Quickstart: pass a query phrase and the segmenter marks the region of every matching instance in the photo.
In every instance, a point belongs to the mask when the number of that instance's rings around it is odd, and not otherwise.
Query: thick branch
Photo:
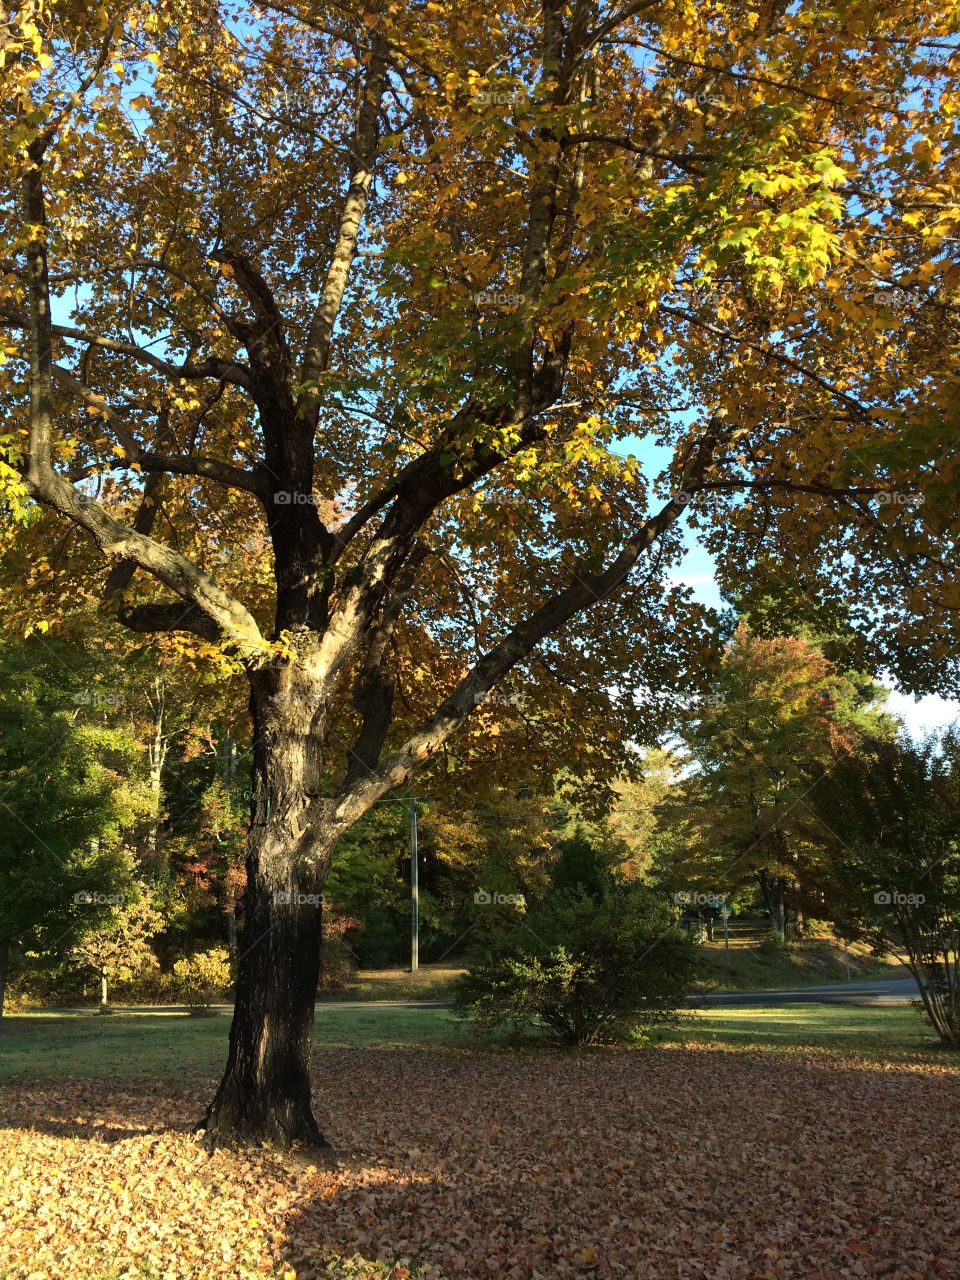
[[[174,602],[163,604],[144,604],[128,607],[120,606],[113,615],[128,629],[138,633],[182,631],[195,634],[211,642],[218,642],[223,637],[220,628],[202,609],[191,603]]]
[[[177,595],[201,608],[229,638],[246,650],[262,650],[265,644],[254,619],[244,606],[189,560],[140,532],[116,520],[54,471],[51,459],[53,366],[45,208],[41,166],[43,150],[39,145],[30,151],[32,163],[25,175],[23,186],[24,211],[29,230],[28,244],[30,323],[30,416],[29,445],[25,468],[25,486],[32,497],[60,512],[88,531],[105,553],[133,561],[166,584]]]
[[[517,625],[495,647],[486,653],[441,705],[432,718],[417,730],[392,756],[356,783],[345,779],[334,805],[334,821],[348,825],[385,793],[405,781],[447,742],[496,682],[526,656],[546,637],[556,632],[579,613],[599,603],[623,585],[635,564],[681,515],[691,493],[696,493],[703,485],[725,428],[721,420],[713,419],[695,451],[694,458],[685,475],[682,490],[640,527],[605,569],[596,573],[584,564],[571,574],[568,584]]]
[[[399,574],[394,588],[368,641],[366,656],[354,686],[354,704],[362,716],[361,729],[351,752],[345,781],[347,785],[369,773],[378,761],[392,720],[395,679],[389,667],[389,646],[404,603],[415,582],[418,571],[431,550],[425,543],[418,543]]]
[[[365,211],[377,152],[379,115],[386,82],[388,45],[384,36],[376,31],[372,39],[368,69],[362,88],[362,100],[358,114],[350,177],[333,250],[317,309],[313,317],[307,341],[302,370],[304,383],[313,383],[328,369],[334,327],[341,308],[352,264],[355,258],[358,234]],[[313,412],[318,412],[318,403],[314,397]]]

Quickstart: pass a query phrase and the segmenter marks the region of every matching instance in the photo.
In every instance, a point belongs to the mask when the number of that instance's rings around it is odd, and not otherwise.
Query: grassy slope
[[[742,930],[731,937],[729,957],[725,951],[719,928],[716,941],[703,944],[700,955],[700,988],[707,989],[759,990],[811,986],[847,981],[848,974],[844,946],[831,938],[813,938],[781,949],[764,943],[764,934],[759,930]],[[850,973],[854,981],[861,981],[909,976],[900,962],[875,958],[864,945],[854,944],[849,949]]]
[[[426,1001],[446,1001],[450,999],[453,983],[464,970],[458,966],[422,966],[415,975],[406,969],[392,968],[377,970],[360,970],[350,984],[341,991],[323,993],[319,996],[320,1001],[397,1000]]]

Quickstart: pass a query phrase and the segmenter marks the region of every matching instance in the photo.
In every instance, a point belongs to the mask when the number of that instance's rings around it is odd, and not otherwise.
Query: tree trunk
[[[786,935],[786,919],[784,895],[785,887],[785,879],[781,876],[771,876],[765,869],[760,872],[760,886],[768,911],[772,931],[784,940]]]
[[[327,1145],[311,1111],[310,1069],[314,1014],[320,962],[319,895],[315,885],[300,885],[292,874],[281,889],[274,878],[264,873],[254,848],[248,861],[245,925],[242,937],[235,1005],[226,1071],[203,1123],[207,1145],[262,1144],[284,1147],[300,1142],[318,1146]]]
[[[3,1015],[5,995],[9,962],[9,953],[10,945],[8,940],[0,940],[0,1019]]]
[[[228,947],[231,963],[235,963],[237,958],[237,935],[236,914],[234,909],[231,908],[225,912],[226,919]]]
[[[107,977],[101,973],[100,982],[101,992],[100,1013],[106,1013],[109,1007],[108,1002],[108,986]]]
[[[311,826],[307,813],[318,793],[320,761],[312,756],[317,738],[304,693],[284,699],[254,684],[251,697],[254,725],[253,809],[247,843],[244,925],[239,942],[239,966],[226,1069],[215,1096],[200,1125],[207,1146],[262,1145],[286,1148],[294,1144],[328,1147],[312,1113],[310,1075],[314,1013],[320,966],[320,900],[334,837]],[[305,853],[310,853],[311,873],[304,873]]]

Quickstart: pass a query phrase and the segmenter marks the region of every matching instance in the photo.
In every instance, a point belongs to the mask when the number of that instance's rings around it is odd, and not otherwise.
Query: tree
[[[914,744],[905,737],[864,743],[862,749],[837,761],[813,794],[814,805],[831,837],[829,873],[818,887],[821,894],[820,914],[834,921],[841,936],[869,940],[879,952],[902,952],[917,983],[924,1012],[945,1046],[960,1050],[960,740],[952,733],[941,743]]]
[[[577,828],[571,836],[560,841],[557,847],[558,855],[551,869],[551,881],[555,890],[568,890],[601,900],[613,876],[610,861],[582,829]]]
[[[53,946],[72,935],[83,920],[87,904],[78,902],[78,895],[110,893],[124,878],[121,841],[144,809],[135,782],[136,746],[122,730],[84,722],[80,715],[94,674],[78,652],[33,642],[21,647],[0,644],[0,956],[0,1017],[12,945],[36,936],[41,945]]]
[[[752,882],[759,891],[775,935],[787,937],[789,895],[798,909],[797,891],[830,841],[807,800],[822,774],[836,758],[852,752],[868,737],[892,736],[895,722],[881,710],[885,691],[864,675],[837,669],[814,643],[802,637],[759,638],[739,627],[726,651],[710,692],[684,721],[679,732],[688,753],[689,772],[661,804],[659,812],[670,833],[659,868],[677,891],[707,895],[735,891]]]
[[[95,973],[101,984],[100,1013],[109,1013],[108,990],[110,983],[131,980],[146,969],[157,967],[157,962],[148,941],[162,928],[162,919],[150,900],[147,886],[131,883],[125,892],[111,895],[106,912],[84,931],[73,952],[74,958],[82,965]]]
[[[197,953],[177,961],[173,968],[174,980],[192,1013],[205,1012],[223,992],[231,985],[232,979],[229,954],[226,948],[220,947]]]
[[[452,4],[241,5],[227,14],[184,0],[145,0],[114,17],[27,0],[13,8],[2,37],[5,186],[0,196],[0,270],[7,499],[15,558],[61,553],[65,578],[139,634],[174,632],[248,680],[254,754],[244,946],[226,1072],[205,1120],[207,1140],[322,1141],[310,1107],[309,1050],[319,959],[319,899],[336,843],[371,805],[430,763],[506,676],[536,724],[531,751],[574,746],[595,765],[649,735],[664,690],[692,690],[709,640],[702,611],[669,578],[684,513],[705,525],[731,582],[769,542],[889,600],[920,629],[930,611],[903,572],[883,578],[893,549],[943,565],[951,520],[925,527],[918,505],[883,505],[892,493],[922,494],[933,440],[896,452],[939,381],[952,385],[955,278],[945,268],[956,194],[956,149],[934,99],[956,95],[952,8],[880,0],[866,18],[812,3],[670,8],[589,0],[483,11]],[[672,459],[659,480],[613,444],[631,432],[666,443]],[[907,325],[888,306],[886,288],[923,286]],[[950,573],[928,568],[924,585],[955,602]],[[56,598],[31,602],[44,621],[63,607]],[[936,653],[951,658],[949,614]]]

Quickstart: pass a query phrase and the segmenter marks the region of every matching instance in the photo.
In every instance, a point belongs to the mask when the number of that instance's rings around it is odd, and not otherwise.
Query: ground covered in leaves
[[[888,1063],[824,1053],[779,1054],[690,1046],[619,1052],[473,1052],[461,1049],[336,1049],[317,1054],[317,1105],[343,1161],[336,1173],[273,1152],[206,1154],[189,1134],[214,1081],[9,1083],[0,1087],[0,1276],[5,1280],[206,1280],[258,1276],[414,1277],[459,1280],[488,1277],[798,1277],[945,1278],[960,1277],[960,1199],[957,1194],[957,1154],[960,1149],[960,1070],[947,1065]]]

